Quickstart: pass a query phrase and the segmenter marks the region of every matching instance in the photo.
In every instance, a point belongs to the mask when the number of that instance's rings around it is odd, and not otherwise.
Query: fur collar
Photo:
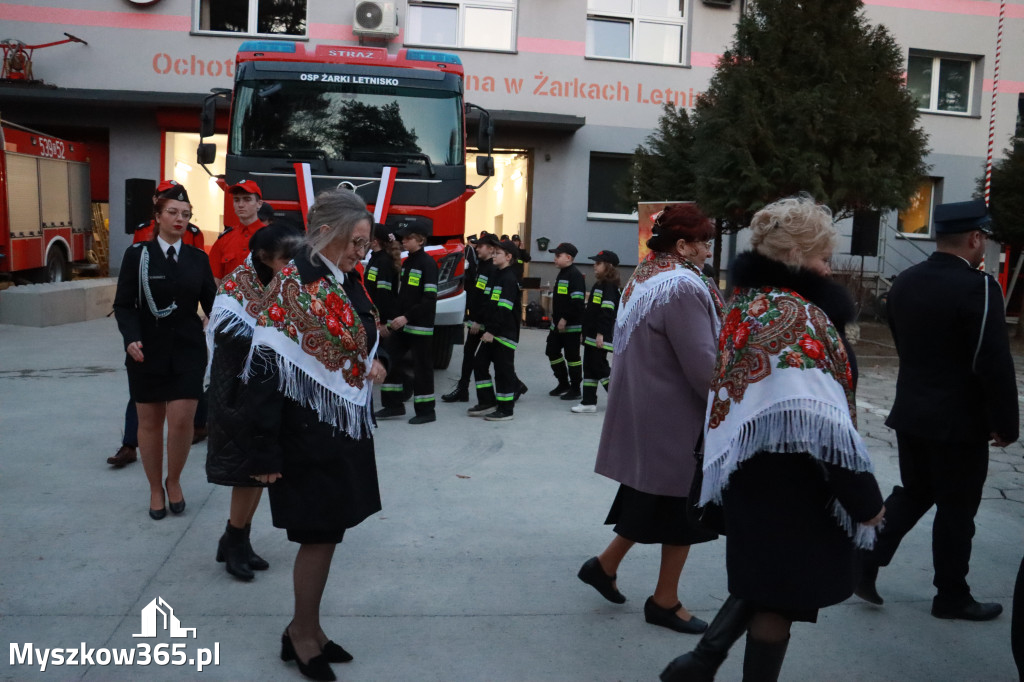
[[[845,326],[856,318],[856,310],[852,297],[845,287],[828,278],[803,268],[794,269],[783,263],[773,260],[753,251],[747,251],[737,256],[732,268],[734,286],[742,288],[770,286],[792,289],[823,310],[841,334],[845,332]]]

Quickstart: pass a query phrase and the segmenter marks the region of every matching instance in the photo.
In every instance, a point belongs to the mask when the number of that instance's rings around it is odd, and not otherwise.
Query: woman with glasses
[[[309,211],[306,238],[291,260],[271,282],[256,317],[251,350],[242,376],[246,383],[242,413],[248,416],[251,468],[257,481],[268,484],[274,526],[285,529],[289,540],[300,545],[294,565],[294,613],[281,638],[281,659],[296,662],[301,673],[313,680],[336,680],[329,664],[351,661],[353,657],[324,633],[320,620],[320,604],[337,544],[347,531],[381,509],[373,439],[372,388],[387,375],[377,356],[377,315],[354,267],[365,255],[373,219],[356,193],[340,189],[323,192]]]
[[[168,506],[173,514],[181,514],[185,508],[185,499],[179,480],[193,440],[193,419],[202,390],[207,357],[202,320],[196,311],[200,306],[208,316],[217,290],[208,258],[204,251],[184,243],[182,239],[191,218],[191,206],[185,189],[178,185],[161,194],[154,203],[154,232],[152,240],[130,246],[122,261],[113,307],[125,348],[130,394],[138,413],[138,447],[150,488],[149,515],[155,520],[164,519]],[[164,479],[164,425],[167,429],[166,449],[167,467]]]
[[[699,270],[709,254],[707,242],[714,234],[713,223],[693,204],[673,205],[657,216],[647,246],[652,250],[631,275],[622,293],[614,331],[614,355],[607,408],[597,457],[596,472],[620,483],[605,524],[614,524],[614,538],[601,554],[586,561],[577,576],[614,604],[626,602],[616,583],[619,564],[636,543],[661,545],[661,561],[656,587],[644,606],[645,621],[677,632],[694,634],[703,632],[708,625],[685,609],[678,596],[679,580],[691,545],[713,539],[714,535],[687,522],[686,503],[696,467],[695,451],[701,439],[723,303],[715,284]]]

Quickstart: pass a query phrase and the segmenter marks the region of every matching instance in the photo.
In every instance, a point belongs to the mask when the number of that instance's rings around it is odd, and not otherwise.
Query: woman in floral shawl
[[[630,277],[622,294],[614,332],[615,348],[608,402],[595,471],[621,483],[605,524],[614,524],[615,536],[605,550],[585,563],[577,576],[615,604],[626,600],[615,584],[618,566],[636,542],[661,545],[661,564],[654,592],[644,605],[645,621],[683,633],[700,634],[708,624],[688,612],[678,597],[679,580],[691,545],[716,537],[687,522],[686,504],[696,466],[695,451],[703,430],[708,391],[713,369],[722,303],[716,286],[699,269],[708,256],[714,226],[694,204],[679,204],[666,209],[656,219],[648,246],[652,250]]]
[[[319,681],[336,679],[328,663],[349,661],[353,657],[327,637],[320,625],[320,604],[335,549],[346,531],[381,509],[372,435],[372,383],[383,379],[387,371],[376,357],[376,313],[354,268],[368,249],[372,219],[363,202],[354,192],[339,189],[321,193],[309,213],[306,239],[293,261],[280,271],[257,319],[250,353],[244,372],[253,457],[264,465],[257,479],[268,484],[274,526],[286,529],[290,540],[300,544],[294,567],[295,612],[282,636],[281,659],[296,660],[301,673]]]
[[[720,502],[724,508],[729,596],[695,650],[674,660],[660,677],[674,682],[712,680],[732,644],[748,631],[742,678],[746,681],[776,680],[783,664],[792,621],[816,622],[818,608],[841,602],[852,594],[857,579],[856,547],[869,547],[885,510],[865,445],[857,432],[854,393],[857,372],[852,353],[843,340],[844,326],[853,320],[854,306],[847,291],[830,279],[830,261],[836,236],[830,210],[805,195],[779,200],[756,213],[751,224],[751,251],[738,256],[731,269],[736,287],[721,330],[715,374],[710,391],[701,503]]]

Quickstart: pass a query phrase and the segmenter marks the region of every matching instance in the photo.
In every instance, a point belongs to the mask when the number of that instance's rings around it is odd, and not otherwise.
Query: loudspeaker
[[[874,257],[878,255],[878,246],[881,211],[862,210],[854,212],[850,252],[853,256],[869,256]]]
[[[130,178],[125,180],[125,234],[133,234],[140,223],[147,223],[153,218],[153,197],[156,187],[156,181],[149,179]]]

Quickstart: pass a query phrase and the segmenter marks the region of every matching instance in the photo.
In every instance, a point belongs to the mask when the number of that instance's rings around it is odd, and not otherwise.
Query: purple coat
[[[596,472],[642,492],[687,498],[695,469],[694,448],[704,428],[707,399],[715,363],[720,322],[710,292],[705,287],[684,279],[670,294],[657,300],[628,338],[628,343],[621,350],[618,333],[607,407],[595,468]]]

